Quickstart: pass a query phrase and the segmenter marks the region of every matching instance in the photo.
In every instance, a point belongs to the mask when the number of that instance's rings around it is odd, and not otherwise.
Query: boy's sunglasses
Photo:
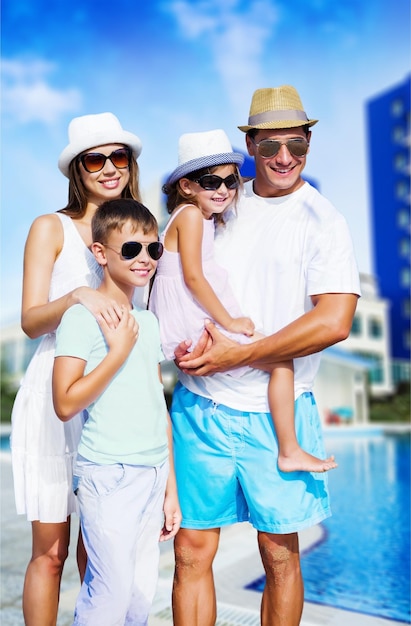
[[[147,249],[147,253],[152,259],[156,261],[160,259],[163,253],[164,248],[162,243],[158,241],[150,243],[142,243],[134,241],[123,243],[121,247],[120,252],[115,248],[104,243],[105,247],[113,250],[122,256],[124,260],[130,260],[138,256],[142,252],[143,247]]]
[[[224,183],[227,188],[231,190],[236,189],[240,186],[240,181],[236,175],[232,174],[223,179],[219,176],[211,174],[206,174],[197,179],[193,179],[193,181],[199,184],[203,189],[208,190],[217,190]]]
[[[78,158],[87,172],[91,173],[95,173],[103,169],[108,158],[112,162],[115,167],[119,169],[123,169],[129,167],[131,155],[129,148],[124,147],[116,150],[107,156],[101,153],[93,152],[81,155]]]
[[[309,144],[307,140],[303,138],[294,138],[283,142],[278,140],[270,139],[265,139],[257,143],[252,137],[251,140],[255,145],[260,156],[264,158],[270,158],[277,155],[282,145],[285,145],[292,156],[297,157],[302,157],[306,155],[308,150]]]

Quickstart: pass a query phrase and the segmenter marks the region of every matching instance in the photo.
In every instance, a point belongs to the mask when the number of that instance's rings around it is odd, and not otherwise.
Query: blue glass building
[[[379,285],[381,296],[391,302],[390,325],[392,359],[401,361],[410,359],[410,291],[411,281],[410,258],[410,90],[410,75],[403,82],[372,98],[366,103],[370,191],[374,271]]]

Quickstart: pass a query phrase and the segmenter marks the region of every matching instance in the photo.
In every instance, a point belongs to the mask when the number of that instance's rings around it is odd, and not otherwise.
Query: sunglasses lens
[[[308,150],[308,142],[303,139],[292,139],[287,142],[287,147],[290,153],[296,157],[300,157],[305,156]]]
[[[127,260],[130,260],[137,257],[141,252],[143,248],[143,244],[134,241],[132,242],[127,242],[122,245],[121,252],[122,257]],[[147,251],[150,257],[154,260],[159,260],[163,253],[163,244],[160,242],[153,242],[147,245]]]
[[[106,159],[105,155],[98,153],[89,153],[81,157],[81,161],[85,169],[90,173],[94,173],[102,169],[104,166]]]
[[[267,139],[262,141],[258,143],[258,151],[260,155],[264,158],[270,158],[276,155],[279,151],[281,147],[282,143],[276,140]],[[305,156],[308,150],[308,143],[305,139],[301,138],[297,138],[288,140],[285,144],[288,150],[292,155],[296,157],[300,157]]]
[[[230,175],[224,179],[219,176],[210,174],[211,175],[205,175],[196,181],[200,184],[200,186],[206,190],[217,190],[224,183],[228,189],[236,189],[240,184],[239,180],[235,174]]]
[[[160,242],[153,242],[148,245],[147,248],[149,256],[154,260],[159,260],[161,257],[163,253],[163,244]]]
[[[224,182],[227,188],[231,190],[234,189],[238,188],[240,184],[239,180],[235,174],[230,175],[224,179]]]
[[[280,141],[273,140],[267,139],[269,140],[264,140],[258,143],[258,153],[264,158],[269,158],[274,156],[279,152],[281,145]]]
[[[129,260],[134,258],[139,255],[143,247],[141,243],[132,241],[134,242],[127,242],[123,244],[121,250],[121,254],[123,258]]]
[[[130,154],[128,150],[124,148],[112,152],[109,158],[112,162],[116,168],[124,168],[128,167],[130,158]]]
[[[112,162],[115,167],[121,169],[129,166],[130,158],[130,153],[128,149],[124,148],[121,148],[112,152],[109,156],[99,153],[89,153],[80,157],[80,161],[88,173],[95,173],[102,170],[108,158]]]
[[[208,190],[216,190],[221,184],[222,180],[220,177],[213,175],[204,175],[197,181],[203,189]]]

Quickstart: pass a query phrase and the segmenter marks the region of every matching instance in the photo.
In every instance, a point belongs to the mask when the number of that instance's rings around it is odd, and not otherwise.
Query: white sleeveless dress
[[[53,409],[51,381],[55,347],[55,332],[43,337],[28,367],[15,400],[12,416],[11,450],[16,506],[18,514],[26,514],[29,521],[37,520],[53,523],[64,522],[71,513],[77,511],[76,498],[72,492],[72,466],[83,424],[82,414],[78,415],[66,423],[59,420]],[[64,234],[63,248],[55,263],[52,274],[49,296],[49,301],[53,301],[80,286],[98,287],[102,278],[102,271],[94,256],[82,239],[71,218],[61,213],[57,213],[62,223]]]

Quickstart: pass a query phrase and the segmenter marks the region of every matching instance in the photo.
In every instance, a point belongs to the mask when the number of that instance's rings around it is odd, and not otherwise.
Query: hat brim
[[[303,127],[310,127],[316,124],[319,121],[314,119],[305,121],[293,119],[295,120],[284,120],[272,122],[264,122],[259,124],[253,125],[238,126],[238,129],[244,132],[248,132],[249,130],[256,129],[260,130],[267,129],[271,130],[292,128]]]
[[[209,167],[214,167],[220,165],[231,164],[235,164],[239,166],[243,164],[245,158],[243,154],[239,153],[232,152],[228,153],[224,153],[209,155],[188,161],[177,167],[170,175],[167,180],[167,184],[170,185],[174,183],[178,180],[198,170]]]
[[[58,161],[58,166],[61,172],[68,178],[69,176],[69,166],[73,159],[86,150],[99,146],[110,144],[122,144],[131,148],[134,157],[137,159],[142,150],[142,143],[138,136],[125,130],[115,130],[111,133],[106,130],[100,134],[95,132],[93,139],[89,138],[81,140],[76,143],[70,144],[62,151]]]

